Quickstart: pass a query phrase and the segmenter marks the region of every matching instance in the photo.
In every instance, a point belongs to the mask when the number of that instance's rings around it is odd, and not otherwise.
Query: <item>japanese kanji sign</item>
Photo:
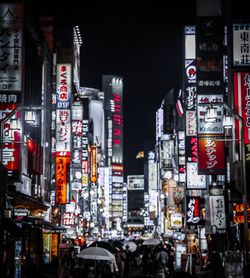
[[[71,65],[69,64],[58,64],[57,67],[57,108],[70,108],[71,104],[71,82],[72,84],[71,77]]]
[[[65,152],[64,156],[67,155],[69,156],[71,148],[71,127],[70,114],[70,110],[68,109],[57,109],[56,114],[56,121],[57,125],[56,126],[56,153]]]
[[[208,137],[204,138],[198,138],[198,174],[224,174],[225,172],[225,161],[224,146],[225,142],[224,141],[216,140],[216,138],[212,137]]]
[[[21,66],[22,64],[22,32],[23,16],[23,12],[22,5],[18,4],[1,4],[0,7],[0,47],[1,51],[0,68],[0,91],[21,91],[21,76],[22,70]]]
[[[216,226],[217,229],[226,229],[226,223],[225,206],[225,202],[223,194],[218,196],[209,196],[210,210],[211,226]]]
[[[57,158],[56,156],[56,204],[66,204],[67,202],[67,173],[68,169],[69,159],[68,157],[62,157],[58,156]]]
[[[250,24],[233,24],[233,62],[234,66],[249,66],[250,64]]]
[[[234,73],[234,108],[235,112],[239,114],[242,118],[243,120],[244,136],[244,140],[245,144],[250,144],[250,72],[237,72],[239,73]],[[236,138],[239,139],[240,138],[239,127],[239,123],[237,120],[235,126],[236,134]]]
[[[201,219],[200,216],[200,199],[199,197],[195,197],[187,196],[186,199],[186,207],[187,205],[186,214],[186,219],[187,225],[198,225]]]

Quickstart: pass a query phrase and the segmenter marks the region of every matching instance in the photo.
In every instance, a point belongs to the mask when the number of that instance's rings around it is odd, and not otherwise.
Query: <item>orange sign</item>
[[[91,149],[91,182],[93,182],[93,183],[97,181],[97,156],[96,158],[97,152],[97,148],[94,146],[92,146]]]
[[[68,157],[63,157],[57,156],[59,157],[56,157],[56,197],[56,204],[66,204],[67,202],[67,167],[69,159]]]

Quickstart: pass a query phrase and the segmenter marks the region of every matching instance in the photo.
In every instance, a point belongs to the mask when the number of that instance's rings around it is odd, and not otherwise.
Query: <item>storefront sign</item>
[[[56,114],[56,155],[59,156],[66,156],[70,156],[71,145],[71,127],[70,118],[71,120],[70,114],[70,110],[64,109],[57,109]]]
[[[69,163],[69,158],[67,157],[56,157],[56,200],[56,204],[66,204],[67,202],[67,174]]]
[[[222,123],[223,121],[223,106],[221,105],[215,105],[214,108],[215,108],[217,113],[217,117],[211,121],[206,120],[206,115],[207,111],[210,106],[209,105],[213,106],[213,103],[220,104],[224,103],[223,102],[223,95],[198,95],[197,98],[198,105],[197,108],[197,114],[198,132],[197,130],[198,135],[220,134],[224,134],[224,131]]]
[[[198,138],[198,174],[224,174],[225,172],[225,145],[224,147],[225,142],[223,141],[219,141],[219,137],[217,141],[215,137],[207,137],[205,138]]]
[[[186,218],[187,225],[198,225],[200,221],[200,198],[198,197],[193,197],[187,196],[186,199],[187,208],[186,210],[186,214],[187,220]]]
[[[210,212],[211,226],[213,227],[214,225],[217,229],[226,229],[226,223],[225,204],[224,195],[220,195],[218,196],[209,196]]]
[[[198,166],[197,162],[188,162],[187,165],[187,182],[186,186],[187,190],[191,190],[195,189],[199,190],[202,189],[206,189],[206,176],[204,175],[199,175],[198,172]]]
[[[57,67],[57,108],[61,108],[59,109],[66,108],[70,108],[71,104],[71,88],[72,84],[71,77],[71,65],[69,64],[58,64]]]
[[[233,62],[234,66],[249,66],[250,64],[250,24],[233,24]]]
[[[170,217],[170,224],[172,229],[178,229],[182,228],[182,214],[180,213],[172,213]]]

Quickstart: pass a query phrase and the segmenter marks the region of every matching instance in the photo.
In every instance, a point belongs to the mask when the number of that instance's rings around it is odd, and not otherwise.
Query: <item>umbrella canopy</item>
[[[137,249],[137,247],[136,243],[132,241],[129,241],[124,244],[126,248],[126,246],[128,246],[130,251],[133,252]]]
[[[150,239],[144,240],[143,245],[156,245],[160,244],[160,241],[158,239],[152,238]]]
[[[80,258],[94,260],[104,260],[108,261],[115,262],[115,256],[110,252],[107,249],[99,247],[89,247],[87,248],[82,250],[77,256]]]
[[[100,247],[106,249],[113,254],[116,253],[116,250],[114,246],[108,242],[104,241],[96,241],[92,243],[87,247]]]
[[[112,244],[115,248],[120,249],[125,249],[124,243],[122,241],[116,240],[112,242]]]

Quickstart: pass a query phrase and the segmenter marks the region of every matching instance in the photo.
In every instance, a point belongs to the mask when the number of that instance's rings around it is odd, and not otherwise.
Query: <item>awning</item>
[[[66,231],[66,228],[61,226],[59,226],[50,222],[43,220],[41,223],[42,226],[44,230],[43,232],[46,233],[61,233]]]
[[[13,198],[12,203],[13,206],[16,207],[22,207],[30,209],[39,209],[45,211],[49,208],[48,206],[43,203],[43,201],[42,201],[37,198],[32,197],[19,192],[8,192],[8,195]]]
[[[30,217],[26,217],[20,222],[27,224],[33,225],[33,227],[36,227],[42,229],[44,233],[61,233],[67,230],[66,229],[66,228],[57,225],[43,219],[39,217],[35,217],[29,216]]]

